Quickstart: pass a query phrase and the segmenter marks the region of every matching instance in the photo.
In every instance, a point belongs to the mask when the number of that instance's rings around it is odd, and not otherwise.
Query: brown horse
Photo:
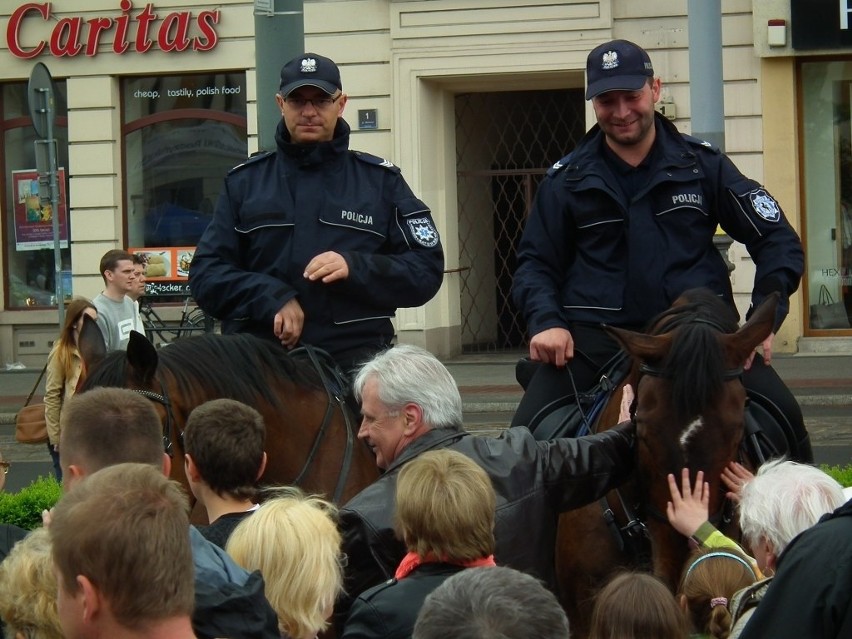
[[[230,398],[252,406],[260,412],[265,421],[268,462],[261,482],[270,485],[298,485],[308,492],[322,494],[340,503],[347,501],[379,476],[372,452],[356,438],[357,422],[343,399],[346,389],[317,358],[296,358],[275,344],[245,335],[225,336],[210,334],[178,340],[159,351],[140,333],[132,333],[127,350],[103,354],[102,339],[94,322],[88,322],[81,335],[80,349],[86,364],[86,377],[79,388],[80,392],[98,386],[125,387],[138,392],[153,402],[163,421],[165,442],[173,455],[172,477],[187,486],[183,461],[182,432],[190,412],[197,406],[211,399]]]
[[[688,541],[669,525],[665,513],[670,496],[666,476],[688,466],[694,482],[696,471],[703,470],[711,488],[710,511],[712,521],[727,531],[737,535],[720,479],[722,469],[738,456],[743,430],[746,395],[740,377],[747,358],[772,330],[777,300],[776,296],[759,307],[745,325],[738,330],[735,316],[719,298],[702,288],[687,292],[653,322],[648,335],[614,328],[607,329],[632,357],[632,369],[626,381],[636,389],[635,414],[637,433],[636,469],[628,483],[599,502],[561,515],[556,548],[557,577],[560,598],[570,618],[573,637],[587,637],[594,595],[617,570],[627,567],[652,571],[674,589],[689,551]],[[618,401],[612,401],[599,419],[600,428],[617,423]]]

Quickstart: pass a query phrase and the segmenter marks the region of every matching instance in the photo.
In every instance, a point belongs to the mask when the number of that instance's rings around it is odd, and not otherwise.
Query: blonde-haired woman
[[[260,570],[264,578],[266,597],[277,614],[282,637],[289,639],[312,639],[327,626],[336,599],[342,588],[342,566],[340,560],[341,537],[337,528],[335,507],[329,502],[316,496],[307,496],[292,487],[278,491],[235,528],[226,544],[226,550],[239,565],[250,571]]]
[[[401,468],[397,479],[395,520],[397,533],[403,539],[408,551],[395,572],[395,578],[360,593],[354,602],[345,624],[342,639],[410,639],[418,615],[426,597],[452,576],[468,568],[494,566],[496,496],[489,475],[475,462],[458,451],[443,449],[424,452]]]
[[[87,299],[78,297],[73,299],[66,308],[64,323],[58,339],[54,343],[47,360],[45,393],[44,397],[46,426],[49,440],[47,445],[51,456],[57,481],[63,480],[59,459],[60,417],[63,404],[75,393],[83,368],[83,361],[78,348],[79,338],[85,316],[97,321],[97,312],[92,302]]]
[[[63,635],[59,620],[56,597],[57,584],[53,568],[50,539],[47,529],[41,528],[32,532],[14,546],[9,555],[0,565],[0,617],[6,625],[6,636],[10,639],[62,639]]]

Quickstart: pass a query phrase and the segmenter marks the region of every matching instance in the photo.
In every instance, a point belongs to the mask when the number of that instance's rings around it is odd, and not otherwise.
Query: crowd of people
[[[190,272],[193,292],[202,308],[223,320],[223,332],[249,332],[288,350],[305,343],[323,347],[352,378],[352,397],[362,413],[357,438],[373,452],[382,476],[343,505],[290,487],[260,489],[267,460],[263,417],[251,406],[229,399],[211,400],[190,412],[183,434],[184,460],[164,453],[161,420],[150,399],[127,389],[101,388],[74,394],[82,366],[77,337],[88,317],[98,323],[106,351],[125,348],[131,331],[141,329],[136,300],[145,288],[140,263],[123,250],[108,251],[100,263],[106,289],[91,302],[74,299],[47,366],[49,445],[64,495],[32,534],[5,524],[0,531],[0,614],[7,636],[19,639],[122,637],[312,639],[332,628],[343,639],[527,638],[568,639],[572,629],[553,589],[559,514],[597,501],[632,475],[639,446],[628,400],[622,403],[624,422],[597,434],[539,442],[525,426],[538,409],[573,386],[585,388],[616,347],[597,327],[598,323],[638,328],[686,289],[706,285],[733,305],[727,271],[711,240],[717,224],[747,246],[757,266],[753,303],[778,293],[777,331],[804,268],[800,242],[774,199],[712,146],[681,134],[653,110],[662,86],[644,49],[618,39],[595,48],[587,59],[588,91],[598,122],[572,154],[556,163],[541,186],[520,249],[514,295],[531,329],[530,358],[540,363],[511,428],[498,437],[473,436],[464,429],[460,391],[448,370],[431,352],[413,345],[392,345],[394,309],[428,302],[440,287],[444,253],[429,210],[389,161],[349,150],[349,127],[341,117],[347,100],[336,63],[310,52],[285,63],[276,100],[282,115],[273,152],[257,155],[230,172],[210,226],[200,241]],[[700,467],[669,476],[668,522],[694,546],[674,590],[652,574],[627,570],[613,574],[596,596],[590,622],[591,638],[852,637],[852,508],[838,483],[814,467],[778,459],[753,472],[732,461],[721,477],[737,507],[743,539],[726,538],[709,519],[709,486]],[[783,386],[771,368],[771,334],[744,379],[789,407]],[[206,515],[207,525],[191,525],[188,516],[190,494]],[[168,478],[179,463],[188,488]],[[0,458],[0,488],[10,466]]]
[[[84,637],[268,637],[312,639],[329,627],[336,611],[338,636],[347,639],[462,637],[571,637],[567,619],[548,583],[524,555],[551,556],[552,552],[530,544],[530,530],[555,515],[521,509],[504,492],[507,478],[516,481],[533,505],[540,489],[522,478],[542,474],[553,498],[569,491],[559,478],[579,480],[559,456],[607,456],[595,435],[561,454],[562,442],[525,443],[527,459],[506,445],[506,438],[473,437],[456,428],[436,428],[443,441],[412,454],[404,464],[387,464],[385,477],[394,479],[392,495],[386,486],[339,509],[324,498],[286,487],[257,491],[265,462],[263,421],[251,407],[229,400],[211,400],[192,411],[187,430],[193,443],[184,460],[193,495],[200,496],[212,523],[199,527],[189,525],[188,491],[167,478],[173,461],[163,451],[160,419],[150,401],[128,389],[98,388],[67,399],[60,440],[64,495],[35,532],[3,530],[8,539],[0,569],[0,614],[8,637],[30,639]],[[671,475],[670,525],[696,544],[674,593],[652,574],[628,571],[615,574],[595,598],[590,637],[845,637],[850,624],[850,506],[840,485],[816,467],[776,459],[752,473],[736,462],[728,466],[724,480],[738,504],[743,546],[719,533],[707,519],[707,485],[699,471],[694,485],[686,468],[679,482]],[[359,374],[361,399],[365,382],[389,368],[404,381],[412,370],[431,369],[440,378],[449,372],[421,348],[397,346],[375,357]],[[389,515],[392,534],[402,549],[399,555],[378,536],[362,546],[351,542],[352,533],[363,534],[364,520],[353,515],[366,502]],[[402,438],[405,413],[413,407],[428,414],[453,405],[420,406],[423,399],[409,389],[398,416]],[[381,555],[393,567],[389,577],[362,589],[377,571],[364,557]],[[243,456],[226,423],[229,417],[256,441]],[[372,445],[375,434],[367,412],[359,436]],[[597,488],[578,488],[573,499],[594,500]],[[346,582],[357,584],[353,599],[343,595]],[[382,412],[393,415],[397,400],[387,399]],[[549,448],[548,471],[537,460]],[[216,524],[231,514],[238,515],[225,526]],[[222,468],[224,485],[211,469]]]

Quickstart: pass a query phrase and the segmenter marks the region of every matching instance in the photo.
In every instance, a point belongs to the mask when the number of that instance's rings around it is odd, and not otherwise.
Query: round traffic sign
[[[56,113],[54,103],[55,89],[50,72],[43,63],[37,62],[34,67],[29,78],[28,89],[28,100],[29,112],[37,135],[42,138],[47,138],[49,125],[55,122]]]

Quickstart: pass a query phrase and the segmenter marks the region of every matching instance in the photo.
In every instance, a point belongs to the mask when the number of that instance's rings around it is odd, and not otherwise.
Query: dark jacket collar
[[[292,160],[299,166],[306,166],[319,164],[334,159],[347,151],[349,147],[350,127],[342,118],[338,118],[333,137],[331,141],[314,144],[296,144],[291,141],[290,133],[284,125],[283,119],[279,121],[275,136],[276,141],[279,151]]]
[[[386,473],[393,471],[412,459],[426,451],[435,448],[444,448],[450,443],[460,439],[469,434],[460,426],[450,427],[430,430],[412,442],[401,452],[390,466],[386,469]]]
[[[655,113],[656,136],[653,149],[649,152],[658,154],[656,160],[661,167],[681,167],[694,164],[696,160],[696,155],[689,147],[682,135],[670,121]],[[604,133],[596,123],[581,139],[573,153],[568,156],[568,169],[579,170],[580,174],[591,172],[596,173],[600,172],[600,167],[604,162],[601,145],[605,144]]]

